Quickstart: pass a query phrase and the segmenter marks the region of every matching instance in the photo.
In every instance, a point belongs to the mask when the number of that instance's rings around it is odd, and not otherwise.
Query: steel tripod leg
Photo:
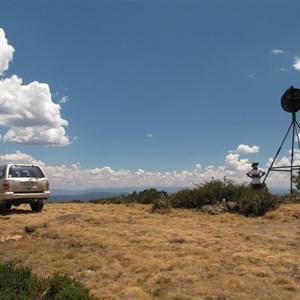
[[[293,124],[294,124],[294,120],[293,119],[288,129],[280,146],[278,149],[276,154],[267,172],[266,176],[265,176],[261,186],[263,186],[272,168],[274,163],[277,158],[277,156],[278,156],[285,141],[290,131]]]

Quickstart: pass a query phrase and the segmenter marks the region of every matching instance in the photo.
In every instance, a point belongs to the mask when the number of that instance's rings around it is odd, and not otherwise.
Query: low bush
[[[175,208],[183,207],[181,208],[200,208],[204,205],[213,205],[220,202],[224,199],[233,201],[237,198],[239,193],[237,185],[231,180],[224,178],[223,181],[219,180],[212,179],[212,181],[197,185],[195,186],[197,187],[191,190],[187,189],[179,191],[173,195],[172,194],[171,200],[172,206]]]
[[[159,191],[153,188],[149,189],[148,189],[138,192],[135,191],[131,194],[127,195],[123,195],[115,197],[102,199],[95,200],[91,200],[90,202],[98,204],[104,204],[108,203],[119,204],[127,204],[134,203],[147,204],[151,204],[158,199],[163,199],[168,197],[168,196],[167,192],[163,191]]]
[[[163,214],[170,213],[172,209],[172,207],[171,202],[169,198],[165,198],[161,199],[156,199],[152,204],[151,208],[151,212],[155,212]]]
[[[80,283],[67,275],[63,275],[56,273],[52,278],[48,279],[48,289],[44,293],[43,299],[64,300],[68,299],[69,300],[88,300],[92,299],[89,293],[89,290]]]
[[[88,289],[74,279],[66,275],[55,274],[54,276],[47,278],[39,278],[33,274],[30,268],[21,266],[17,266],[13,261],[6,264],[0,264],[0,300],[13,300],[17,299],[28,300],[40,299],[47,300],[91,300],[93,299]]]
[[[26,267],[16,267],[13,262],[10,262],[6,264],[0,264],[0,299],[35,299],[37,296],[42,286],[41,282],[36,276],[32,274],[30,269]]]
[[[193,190],[185,189],[184,189],[177,192],[171,196],[170,197],[171,204],[173,208],[195,208],[196,206],[195,201],[194,194]]]
[[[244,191],[244,192],[240,197],[238,201],[238,211],[246,216],[263,216],[268,211],[273,210],[278,207],[279,203],[278,198],[271,194],[266,190],[253,190],[249,189]]]
[[[194,191],[196,202],[196,206],[199,208],[206,204],[213,205],[220,202],[224,200],[229,200],[233,201],[236,197],[237,191],[237,185],[235,185],[233,181],[228,179],[225,176],[223,180],[213,179],[209,182],[206,182],[197,186],[197,187]]]
[[[90,202],[99,203],[104,203],[127,204],[131,203],[152,204],[151,211],[165,213],[171,208],[196,208],[200,209],[205,205],[214,205],[225,201],[229,201],[237,203],[239,212],[247,216],[259,216],[263,215],[268,211],[274,209],[278,206],[279,202],[278,198],[270,194],[266,186],[259,190],[253,190],[246,184],[238,185],[224,177],[224,180],[213,179],[209,182],[197,185],[194,189],[184,189],[170,195],[163,191],[158,191],[154,188],[132,193],[132,194],[115,197],[107,199],[101,199]]]
[[[129,202],[129,201],[126,196],[119,196],[117,197],[105,198],[94,200],[90,200],[89,202],[97,204],[125,204]]]
[[[168,195],[166,192],[162,191],[157,191],[156,189],[152,188],[151,189],[147,189],[136,194],[135,198],[138,203],[143,204],[151,204],[158,200],[159,199],[163,199],[169,196]]]

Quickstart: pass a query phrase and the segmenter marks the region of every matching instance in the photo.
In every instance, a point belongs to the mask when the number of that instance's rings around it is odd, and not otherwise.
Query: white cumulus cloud
[[[294,60],[294,64],[293,65],[294,69],[299,70],[300,70],[300,58],[299,57],[295,57]]]
[[[23,163],[34,164],[38,164],[42,166],[44,166],[44,163],[41,161],[36,159],[30,155],[17,150],[15,153],[0,155],[0,161],[2,161],[6,163]]]
[[[237,152],[242,153],[258,153],[260,149],[260,147],[258,146],[253,146],[251,147],[247,145],[241,144],[237,147]]]
[[[9,64],[9,63],[13,58],[14,48],[10,45],[9,45],[5,35],[4,29],[0,28],[0,75],[3,75],[4,71],[8,70]]]
[[[226,168],[231,171],[235,171],[244,172],[248,170],[249,168],[249,163],[248,159],[240,159],[240,155],[238,154],[231,153],[226,156],[225,163]]]
[[[53,146],[61,146],[70,144],[72,142],[66,134],[64,127],[68,125],[68,121],[64,120],[60,115],[61,105],[53,103],[51,92],[48,84],[35,81],[26,85],[22,85],[22,79],[16,75],[0,80],[0,126],[7,128],[7,132],[2,137],[2,141],[7,142],[12,142],[21,144]],[[3,29],[0,28],[0,73],[8,68],[8,63],[12,58],[14,50],[7,42]]]

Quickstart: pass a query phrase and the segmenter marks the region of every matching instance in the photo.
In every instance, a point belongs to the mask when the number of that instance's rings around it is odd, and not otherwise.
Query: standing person
[[[259,163],[257,162],[253,162],[251,166],[252,168],[248,173],[247,171],[246,175],[251,178],[251,187],[254,189],[260,189],[261,185],[261,183],[260,178],[264,176],[265,174],[265,172],[260,169],[257,168],[257,167]]]

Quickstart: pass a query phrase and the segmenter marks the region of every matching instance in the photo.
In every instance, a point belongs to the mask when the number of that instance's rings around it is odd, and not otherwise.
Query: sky
[[[291,0],[193,0],[141,0],[98,1],[94,0],[0,0],[0,163],[39,163],[48,175],[52,189],[120,188],[125,187],[191,187],[211,180],[227,178],[239,184],[249,183],[246,173],[255,160],[265,172],[269,168],[292,120],[291,114],[281,108],[281,96],[291,85],[300,88],[300,43],[299,18],[300,2]],[[271,171],[265,181],[269,187],[290,187],[289,173]],[[274,166],[289,166],[293,138],[292,134],[283,145]],[[294,165],[300,164],[299,146],[295,151]]]

